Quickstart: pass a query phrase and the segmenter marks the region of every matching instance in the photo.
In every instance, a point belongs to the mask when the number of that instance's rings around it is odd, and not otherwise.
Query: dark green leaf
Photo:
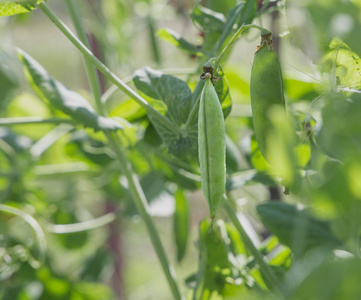
[[[4,127],[0,127],[0,139],[1,139],[5,142],[17,152],[23,152],[29,149],[32,144],[32,143],[31,139],[26,136],[15,134],[11,129]]]
[[[258,1],[256,0],[248,0],[243,2],[245,4],[244,5],[241,11],[239,20],[238,21],[238,25],[239,27],[243,25],[244,24],[251,24],[257,13],[258,5]]]
[[[213,11],[212,10],[207,8],[200,5],[197,5],[190,15],[190,16],[194,23],[201,27],[202,31],[207,32],[222,32],[225,24],[226,19],[225,18],[223,14]]]
[[[14,59],[2,49],[0,47],[0,111],[4,111],[8,103],[14,95],[17,89],[19,84],[16,72],[15,73],[16,67],[14,63],[13,64]]]
[[[327,261],[307,275],[307,276],[295,289],[287,298],[291,300],[317,299],[318,300],[339,300],[341,299],[356,300],[360,299],[361,291],[361,286],[358,280],[361,268],[361,259],[354,257],[352,258],[344,259],[340,259],[333,261]]]
[[[188,200],[181,189],[178,189],[175,194],[175,200],[176,202],[174,216],[174,234],[175,242],[177,250],[177,258],[179,262],[183,259],[186,251],[189,233],[189,209]]]
[[[18,49],[18,54],[20,59],[24,66],[26,74],[34,89],[42,98],[48,100],[52,106],[73,118],[73,120],[87,127],[93,128],[95,130],[114,130],[121,129],[124,127],[113,119],[103,117],[97,114],[89,103],[80,95],[73,91],[69,90],[59,82],[52,78],[40,64],[22,50]]]
[[[189,114],[192,96],[191,92],[187,84],[183,81],[173,76],[167,75],[147,67],[146,68],[137,70],[133,76],[134,83],[138,90],[139,90],[148,96],[154,99],[163,101],[167,106],[167,115],[175,124],[180,125],[185,123]]]
[[[157,33],[159,37],[168,42],[174,45],[180,49],[190,54],[191,54],[199,56],[203,56],[204,55],[202,51],[197,47],[187,41],[183,38],[177,33],[172,30],[168,29],[160,29]]]
[[[318,220],[312,216],[305,210],[298,209],[296,206],[278,202],[269,202],[257,206],[257,211],[263,224],[275,235],[276,235],[280,242],[292,249],[295,255],[301,255],[306,251],[312,248],[321,247],[332,248],[340,244],[340,242],[332,233],[328,222]]]

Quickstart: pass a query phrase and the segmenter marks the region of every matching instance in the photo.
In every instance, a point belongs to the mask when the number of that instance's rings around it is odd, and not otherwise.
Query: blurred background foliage
[[[274,167],[269,166],[259,152],[253,133],[249,89],[249,78],[254,50],[259,42],[258,33],[250,31],[235,46],[222,67],[224,78],[215,87],[222,97],[227,133],[227,187],[228,195],[246,231],[271,266],[287,299],[360,299],[361,292],[357,279],[360,273],[361,185],[360,61],[361,4],[360,0],[346,1],[250,1],[135,0],[84,1],[77,2],[95,55],[135,89],[162,113],[171,106],[166,102],[174,91],[175,100],[193,98],[203,62],[220,51],[234,31],[233,25],[253,22],[271,30],[284,75],[285,95],[291,124],[279,123],[276,111],[273,119],[278,130],[271,141]],[[103,133],[66,123],[60,124],[21,124],[0,127],[0,298],[6,300],[92,299],[169,300],[171,296],[149,238],[128,192],[127,183],[106,143]],[[246,249],[238,233],[221,209],[210,235],[207,205],[200,191],[199,171],[194,158],[194,136],[170,149],[167,139],[148,118],[144,109],[101,78],[106,107],[110,116],[121,118],[124,129],[119,134],[128,151],[127,156],[139,178],[170,261],[174,265],[180,287],[188,299],[278,299],[267,292],[268,288],[255,262]],[[0,19],[0,119],[28,117],[61,118],[67,117],[44,101],[29,87],[13,47],[19,47],[36,59],[49,74],[93,104],[81,56],[40,10]],[[64,1],[52,0],[47,4],[73,29]],[[160,100],[154,96],[154,85],[164,86],[167,79],[172,82]],[[178,114],[190,112],[182,107]]]

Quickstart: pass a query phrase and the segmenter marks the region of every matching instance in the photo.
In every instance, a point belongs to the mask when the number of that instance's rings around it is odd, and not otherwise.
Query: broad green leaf
[[[191,92],[187,84],[183,81],[173,76],[167,75],[147,67],[146,68],[137,70],[133,76],[133,81],[138,90],[139,90],[148,96],[154,99],[163,101],[167,106],[167,111],[166,115],[176,124],[179,126],[185,123],[189,114],[192,96]]]
[[[188,200],[184,193],[181,189],[178,189],[175,194],[175,202],[176,202],[173,222],[175,243],[176,245],[178,263],[182,260],[185,254],[187,246],[189,233],[189,221],[190,223],[189,216],[189,207]]]
[[[204,39],[202,47],[205,53],[211,51],[214,46],[217,42],[222,33],[226,20],[223,14],[215,12],[198,4],[192,12],[190,16],[193,21],[197,27],[199,27],[203,34]]]
[[[33,88],[41,98],[48,100],[51,105],[55,108],[70,116],[75,121],[87,127],[93,128],[95,130],[116,130],[124,127],[113,119],[103,117],[97,114],[89,103],[80,95],[73,91],[67,89],[64,85],[52,78],[40,64],[22,50],[18,49],[18,55],[25,69],[27,77]]]
[[[190,54],[196,55],[198,56],[202,56],[204,55],[202,51],[197,47],[187,41],[183,38],[177,33],[172,30],[168,29],[160,29],[157,33],[158,36],[162,39],[174,45],[178,48]]]
[[[194,23],[195,23],[202,28],[201,29],[205,32],[222,32],[226,21],[226,19],[223,14],[213,11],[211,9],[204,7],[200,5],[197,5],[190,15],[190,16]]]
[[[233,7],[236,5],[237,1],[235,0],[225,0],[221,1],[217,0],[208,0],[206,3],[207,7],[212,10],[218,12],[225,14]]]
[[[328,72],[332,77],[334,73],[337,81],[337,85],[351,89],[361,89],[361,60],[359,56],[341,40],[337,38],[332,40],[330,47],[330,51],[324,56],[323,61],[324,72]]]
[[[0,16],[7,16],[19,14],[28,12],[34,9],[36,5],[37,4],[42,2],[45,0],[8,0],[10,1],[5,0],[1,0],[0,3]]]
[[[331,261],[327,260],[313,271],[297,286],[295,288],[287,298],[291,300],[302,300],[307,299],[314,300],[338,300],[342,299],[355,300],[359,300],[361,293],[361,286],[358,280],[361,268],[361,260],[357,257],[354,257],[346,259],[340,259]]]
[[[279,240],[283,244],[289,247],[295,255],[300,256],[308,250],[312,248],[323,247],[331,249],[340,244],[340,241],[332,234],[329,223],[317,219],[310,215],[306,210],[302,210],[293,205],[279,202],[268,202],[257,206],[257,212],[262,222]]]
[[[316,141],[320,148],[333,158],[343,161],[351,159],[353,157],[360,157],[361,137],[361,125],[360,121],[361,105],[361,94],[357,93],[350,94],[348,93],[330,93],[325,98],[325,104],[322,110],[322,124],[319,125],[316,134]]]
[[[322,53],[328,50],[327,47],[335,36],[342,39],[347,44],[360,56],[361,54],[361,46],[359,42],[359,33],[361,29],[361,24],[359,16],[361,11],[360,6],[356,6],[352,1],[340,1],[338,0],[316,1],[291,0],[286,2],[286,12],[288,25],[293,41],[305,53],[314,60],[318,59]]]
[[[160,100],[166,105],[166,115],[179,127],[186,122],[189,114],[192,100],[192,94],[187,84],[183,81],[175,77],[164,74],[147,67],[139,70],[134,73],[134,83],[138,90],[145,94],[153,99]],[[176,156],[183,158],[197,158],[198,149],[197,144],[198,139],[197,132],[197,126],[196,121],[186,132],[176,135],[169,128],[164,126],[159,120],[152,115],[148,115],[149,120],[151,121],[162,140],[168,146],[168,152]]]

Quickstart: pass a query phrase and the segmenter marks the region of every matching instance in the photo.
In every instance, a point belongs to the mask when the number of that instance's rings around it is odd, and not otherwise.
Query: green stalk
[[[146,225],[149,234],[154,248],[156,252],[173,295],[174,299],[179,300],[183,299],[176,282],[173,270],[169,263],[156,228],[150,215],[147,201],[138,179],[125,155],[125,151],[117,134],[105,131],[104,133],[120,164],[122,172],[126,176],[130,193],[137,207],[138,211]],[[132,90],[118,78],[105,66],[82,44],[88,40],[77,12],[72,12],[72,18],[76,18],[74,25],[78,31],[83,31],[78,33],[83,43],[78,40],[73,34],[44,3],[38,5],[43,11],[54,23],[83,54],[87,61],[92,63],[112,82],[128,95],[135,100],[146,109],[148,113],[156,112],[156,116],[160,116],[159,120],[165,123],[179,131],[172,123],[152,107],[142,98]],[[91,85],[98,85],[91,87],[93,91],[100,91],[100,85],[99,80],[96,76],[95,68],[87,67],[87,72],[94,73],[87,76],[97,79],[93,81],[89,80]],[[104,104],[101,100],[101,95],[93,94],[100,107],[99,114],[106,115]],[[75,6],[69,3],[68,8],[71,10],[76,10]]]
[[[272,288],[275,292],[279,293],[278,283],[275,275],[271,269],[268,265],[264,260],[262,256],[249,237],[238,219],[234,209],[229,202],[227,198],[224,198],[223,205],[229,217],[235,226],[239,233],[246,247],[251,253],[254,257],[255,260],[259,266],[265,280],[268,286]]]
[[[76,124],[76,122],[70,119],[60,118],[48,118],[48,119],[41,117],[16,117],[14,118],[0,118],[0,125],[3,126],[21,125],[30,124],[48,124],[46,123],[53,124],[59,124],[66,123],[74,125]]]
[[[121,166],[121,168],[128,181],[128,187],[133,199],[142,218],[146,225],[149,234],[156,252],[171,289],[175,300],[180,300],[184,298],[181,295],[175,279],[174,272],[168,261],[163,247],[156,228],[149,213],[149,209],[147,201],[138,179],[134,173],[132,169],[131,165],[128,161],[124,153],[120,150],[122,147],[120,143],[119,139],[115,138],[115,133],[106,132],[109,142],[113,149]]]
[[[100,85],[98,83],[98,78],[96,70],[89,59],[84,56],[84,60],[85,64],[86,72],[90,85],[94,98],[97,110],[101,115],[105,115],[105,108],[101,102],[101,98],[102,94]],[[66,5],[77,34],[80,40],[90,50],[90,44],[84,27],[81,21],[80,22],[80,17],[77,9],[75,5],[75,1],[69,0],[65,0]]]
[[[228,52],[233,45],[236,41],[242,32],[248,29],[253,28],[260,30],[262,35],[269,33],[270,33],[270,31],[260,26],[253,24],[249,24],[245,25],[242,25],[236,32],[231,39],[223,49],[219,56],[210,60],[215,60],[217,68],[221,61]],[[215,68],[214,68],[215,70],[217,69]]]
[[[181,134],[181,130],[176,125],[155,109],[143,98],[138,94],[130,88],[120,79],[116,75],[110,71],[110,69],[97,59],[89,49],[74,35],[66,25],[62,22],[44,2],[42,2],[37,5],[44,13],[58,28],[69,40],[97,69],[104,74],[107,79],[114,84],[127,95],[134,100],[140,105],[145,108],[147,112],[155,117],[160,122],[176,134]]]

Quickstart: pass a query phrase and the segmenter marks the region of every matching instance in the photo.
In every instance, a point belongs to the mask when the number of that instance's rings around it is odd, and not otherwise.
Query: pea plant
[[[132,55],[126,43],[107,38],[105,32],[121,28],[123,20],[100,15],[101,5],[94,2],[63,0],[74,31],[42,0],[0,1],[0,16],[20,19],[34,10],[43,15],[82,55],[90,91],[72,90],[52,76],[33,55],[14,45],[0,49],[0,257],[1,299],[97,299],[174,299],[178,300],[261,299],[361,299],[361,288],[357,280],[361,270],[360,232],[361,201],[361,84],[360,1],[269,1],[265,0],[201,1],[194,3],[171,1],[167,4],[191,21],[199,39],[197,43],[170,29],[157,29],[152,1],[110,1],[104,5],[117,16],[141,3],[148,7],[148,13],[139,16],[149,30],[150,43],[149,50],[158,69],[147,67],[135,70],[130,78],[120,79],[113,64],[104,63],[105,56]],[[161,39],[191,62],[192,69],[181,69],[173,62],[174,69],[162,69]],[[138,253],[137,261],[153,252],[159,265],[124,267],[123,244]],[[143,237],[135,228],[124,238],[126,226],[139,228],[132,219],[140,219],[152,247],[136,247]],[[239,41],[253,49],[244,66],[237,62],[248,51],[238,46]],[[138,292],[133,280],[148,274],[142,293]],[[90,9],[97,17],[94,23],[84,20]],[[159,217],[170,206],[166,221]],[[162,278],[157,284],[145,284],[155,278]],[[295,57],[301,57],[300,67],[296,66]],[[244,74],[243,68],[249,70],[250,76]]]

